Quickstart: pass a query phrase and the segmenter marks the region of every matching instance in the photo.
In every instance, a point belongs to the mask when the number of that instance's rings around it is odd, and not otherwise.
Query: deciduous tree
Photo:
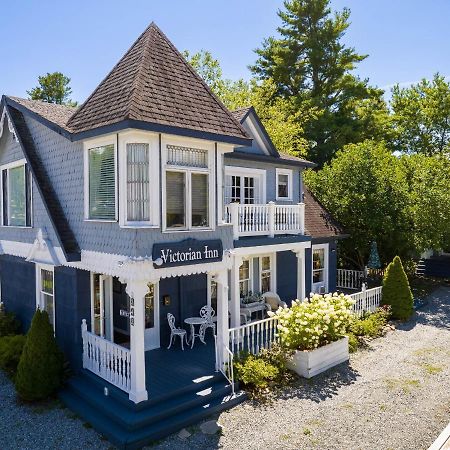
[[[33,100],[39,100],[51,103],[62,104],[69,106],[76,106],[77,102],[72,101],[70,97],[72,90],[70,86],[70,78],[69,78],[60,72],[54,72],[38,77],[38,81],[39,85],[28,91],[29,98]]]

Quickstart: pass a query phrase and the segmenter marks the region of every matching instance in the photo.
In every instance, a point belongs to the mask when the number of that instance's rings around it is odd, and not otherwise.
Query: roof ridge
[[[79,114],[84,108],[90,100],[98,91],[103,84],[110,76],[119,65],[124,58],[139,41],[144,35],[148,31],[155,26],[157,28],[155,23],[152,21],[150,24],[139,36],[126,51],[123,55],[119,60],[107,74],[98,84],[94,90],[82,104],[74,113],[69,119],[67,123],[69,125],[72,120],[79,115]]]
[[[231,112],[223,103],[212,91],[211,89],[195,70],[187,61],[183,56],[180,51],[176,48],[161,29],[154,23],[153,24],[154,28],[163,38],[177,55],[183,63],[190,71],[204,86],[209,94],[213,99],[243,133],[247,137],[247,132],[242,126],[240,122],[233,116]]]

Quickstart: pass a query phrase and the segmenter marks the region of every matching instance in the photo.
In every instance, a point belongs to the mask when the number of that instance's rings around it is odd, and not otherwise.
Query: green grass
[[[443,371],[443,367],[434,365],[427,363],[421,363],[420,366],[423,369],[430,375],[438,374],[439,373]]]
[[[413,388],[418,388],[420,385],[420,381],[416,379],[410,379],[406,378],[394,379],[389,378],[384,380],[389,390],[395,390],[399,389],[401,390],[406,394],[407,394],[411,392]]]

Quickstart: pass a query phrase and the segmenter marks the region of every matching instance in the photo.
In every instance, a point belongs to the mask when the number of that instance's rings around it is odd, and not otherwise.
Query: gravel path
[[[301,380],[282,394],[269,406],[254,405],[247,402],[221,414],[218,421],[223,425],[222,435],[208,436],[201,433],[198,426],[187,429],[193,435],[183,440],[175,434],[150,448],[158,450],[211,449],[221,448],[230,450],[245,449],[388,450],[424,450],[431,444],[450,420],[450,288],[441,287],[429,299],[429,303],[417,313],[413,320],[371,343],[369,349],[353,354],[349,365],[342,365],[311,380]],[[13,387],[7,378],[0,372],[0,446],[1,450],[34,449],[107,449],[111,446],[67,410],[57,404],[50,407],[31,407],[17,404]]]

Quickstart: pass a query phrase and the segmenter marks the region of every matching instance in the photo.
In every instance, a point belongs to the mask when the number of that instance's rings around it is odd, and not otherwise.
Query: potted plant
[[[274,313],[278,318],[278,333],[283,345],[295,352],[288,364],[289,368],[301,376],[310,378],[328,369],[349,359],[348,338],[345,334],[353,318],[353,313],[350,308],[354,302],[350,297],[335,293],[323,295],[315,294],[308,300],[303,302],[298,300],[293,301],[291,308],[280,308]]]

